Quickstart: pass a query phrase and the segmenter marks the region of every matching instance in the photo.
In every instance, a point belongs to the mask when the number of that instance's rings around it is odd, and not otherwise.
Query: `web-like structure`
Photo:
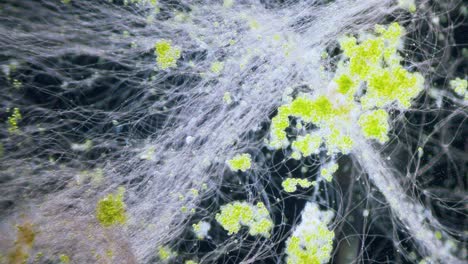
[[[299,264],[342,263],[465,263],[467,259],[467,134],[467,27],[468,6],[462,1],[365,0],[254,1],[244,0],[205,1],[139,0],[9,0],[0,2],[0,263],[278,263]]]

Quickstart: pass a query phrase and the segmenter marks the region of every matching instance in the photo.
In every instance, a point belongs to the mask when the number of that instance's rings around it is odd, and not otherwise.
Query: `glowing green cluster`
[[[358,43],[357,39],[353,37],[346,37],[341,40],[340,43],[346,61],[340,65],[338,71],[344,73],[335,78],[335,82],[338,86],[338,91],[345,94],[353,95],[360,83],[365,83],[367,86],[367,91],[361,98],[361,103],[364,108],[369,109],[376,107],[382,107],[390,104],[396,102],[403,108],[409,108],[412,99],[416,97],[422,89],[423,83],[423,77],[418,73],[410,73],[400,65],[402,58],[398,55],[397,50],[403,30],[398,23],[392,23],[388,28],[378,25],[375,28],[376,36],[368,38]]]
[[[298,155],[300,157],[299,152],[302,156],[306,157],[311,155],[312,154],[317,153],[322,142],[322,138],[320,135],[316,134],[308,134],[305,136],[298,136],[298,138],[292,144],[292,149],[299,153],[297,153],[298,154],[293,153],[293,155]]]
[[[381,143],[385,143],[389,139],[387,135],[389,130],[389,126],[388,121],[389,116],[387,112],[383,109],[380,109],[368,112],[361,115],[358,122],[362,129],[362,131],[365,137],[371,139],[378,139]]]
[[[332,212],[324,211],[320,211],[317,205],[312,203],[307,203],[301,217],[302,219],[301,223],[296,227],[291,237],[289,237],[286,243],[286,264],[317,264],[328,263],[333,247],[334,233],[327,228],[327,225],[333,216]]]
[[[334,163],[330,163],[332,164],[329,164],[323,168],[321,170],[321,175],[323,178],[329,182],[333,181],[332,180],[333,175],[338,169],[339,168],[338,164]]]
[[[212,72],[217,74],[221,73],[221,72],[224,68],[224,63],[220,61],[216,61],[212,63],[210,68]]]
[[[359,40],[351,35],[341,39],[340,44],[343,54],[342,59],[338,64],[336,73],[328,90],[312,95],[299,94],[293,101],[278,108],[277,115],[272,120],[269,145],[276,149],[288,147],[291,143],[292,153],[290,157],[297,159],[318,153],[322,144],[326,147],[328,155],[339,153],[348,154],[353,148],[355,143],[353,139],[362,136],[368,139],[374,139],[382,143],[387,142],[389,129],[388,113],[384,109],[394,106],[404,109],[408,108],[415,97],[422,91],[424,81],[420,73],[411,73],[400,65],[402,59],[398,51],[404,30],[398,23],[393,23],[387,27],[379,25],[375,26],[375,34],[363,37]],[[290,125],[290,118],[296,119],[299,125],[297,129],[298,135],[288,135],[286,130]],[[310,133],[303,135],[302,123],[312,123],[316,129]],[[354,129],[357,124],[361,130]],[[289,137],[293,138],[292,143]]]
[[[18,134],[19,130],[18,123],[22,118],[19,108],[14,108],[13,111],[12,115],[8,118],[8,130],[10,134]]]
[[[173,251],[167,246],[162,246],[158,248],[158,256],[160,260],[165,261],[166,261],[172,258],[177,256],[177,253]]]
[[[328,133],[325,134],[325,141],[327,145],[328,150],[327,154],[331,155],[332,153],[336,153],[340,152],[344,154],[346,154],[350,152],[354,145],[354,141],[352,140],[351,136],[347,134],[339,129],[334,125],[330,125],[329,130],[328,128]]]
[[[223,99],[224,103],[227,103],[225,104],[230,105],[232,103],[232,99],[231,94],[230,92],[225,92],[223,96]]]
[[[310,181],[306,179],[296,178],[288,178],[282,182],[282,186],[285,192],[291,193],[296,191],[297,189],[297,185],[298,185],[303,188],[307,188],[313,185],[316,182],[310,182]]]
[[[108,227],[117,224],[124,224],[127,218],[126,211],[126,207],[123,201],[124,195],[124,189],[119,187],[117,194],[110,194],[98,201],[96,209],[96,215],[98,220],[103,226]]]
[[[70,257],[67,255],[63,254],[62,253],[59,257],[61,263],[66,264],[70,263]]]
[[[467,90],[468,86],[468,80],[459,78],[454,79],[456,80],[451,80],[449,83],[454,92],[460,96],[464,96],[465,100],[468,100],[468,94]]]
[[[364,108],[369,109],[375,107],[383,107],[395,101],[399,102],[403,108],[408,108],[411,104],[411,100],[419,94],[422,89],[423,79],[418,73],[410,73],[405,69],[398,65],[391,68],[375,71],[369,74],[367,85],[367,93],[361,98],[361,102]]]
[[[157,57],[157,63],[159,67],[160,68],[164,70],[173,67],[175,67],[178,59],[180,58],[181,54],[181,50],[177,47],[173,47],[171,41],[167,40],[159,40],[155,45],[155,53]]]
[[[348,153],[353,146],[353,142],[350,136],[339,130],[335,124],[344,124],[350,113],[355,107],[354,102],[346,102],[343,104],[336,104],[330,99],[323,95],[314,98],[310,98],[305,95],[300,95],[289,104],[279,107],[277,115],[272,120],[270,145],[275,148],[286,147],[289,143],[285,129],[290,126],[289,117],[300,118],[303,122],[312,123],[318,127],[320,131],[304,136],[298,136],[296,140],[292,142],[292,147],[294,151],[292,157],[298,159],[301,155],[305,157],[318,152],[321,144],[325,142],[329,153],[339,152]]]
[[[239,170],[245,172],[246,170],[251,168],[251,155],[247,153],[242,153],[244,154],[239,154],[235,156],[231,159],[227,161],[228,166],[229,166],[232,171],[236,171]]]
[[[273,222],[268,211],[262,202],[258,202],[255,206],[246,202],[242,202],[236,201],[237,202],[230,203],[221,207],[221,212],[217,214],[215,218],[228,233],[230,235],[236,233],[238,233],[242,225],[249,227],[249,234],[253,236],[260,235],[266,237],[270,237],[270,232],[273,226]]]
[[[343,74],[336,78],[335,77],[335,81],[338,86],[337,90],[338,90],[339,93],[344,94],[354,94],[356,91],[358,87],[357,86],[357,82],[350,77],[350,76],[346,74]]]

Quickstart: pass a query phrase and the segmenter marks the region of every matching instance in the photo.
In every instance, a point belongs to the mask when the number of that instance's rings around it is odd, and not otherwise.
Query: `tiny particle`
[[[363,209],[363,215],[364,217],[368,217],[369,215],[369,210],[365,209],[364,211]]]
[[[224,93],[223,100],[227,105],[230,105],[232,102],[232,100],[230,92],[228,92],[228,91]]]
[[[185,140],[186,144],[190,144],[193,143],[194,139],[194,137],[192,136],[187,136]]]
[[[212,63],[210,68],[211,72],[215,73],[216,74],[222,73],[221,72],[224,68],[224,63],[220,61],[216,61]]]
[[[418,147],[418,157],[421,158],[423,156],[424,152],[422,148],[420,147]]]

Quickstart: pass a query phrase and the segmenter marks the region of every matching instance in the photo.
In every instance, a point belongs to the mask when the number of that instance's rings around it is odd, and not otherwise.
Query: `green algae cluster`
[[[177,62],[181,55],[181,51],[178,47],[172,46],[172,42],[168,40],[159,40],[155,45],[155,54],[157,57],[157,63],[160,69],[165,70],[176,66]]]
[[[264,204],[260,202],[255,205],[245,202],[236,201],[222,206],[221,208],[221,212],[217,214],[215,218],[220,225],[231,235],[239,232],[241,226],[247,226],[249,229],[249,234],[253,236],[260,235],[266,237],[270,237],[270,232],[273,226],[273,222]]]
[[[167,246],[162,246],[158,248],[158,256],[161,261],[168,261],[168,260],[177,256],[177,253],[173,251]]]
[[[11,134],[18,134],[19,132],[18,122],[22,119],[22,116],[20,111],[19,108],[15,108],[14,107],[13,112],[7,121],[8,123],[8,132]]]
[[[467,90],[468,86],[468,80],[459,78],[458,77],[455,79],[450,81],[449,84],[452,90],[458,95],[464,97],[464,100],[468,100],[468,94]]]
[[[372,139],[384,144],[389,140],[388,133],[390,129],[388,111],[392,108],[404,110],[410,107],[412,100],[419,95],[423,88],[424,78],[418,73],[411,73],[401,65],[402,59],[398,52],[404,30],[398,23],[393,23],[386,27],[377,24],[373,35],[362,37],[358,40],[355,36],[347,36],[341,39],[340,46],[343,52],[334,77],[331,84],[325,92],[319,91],[314,94],[300,94],[290,103],[280,106],[276,115],[272,120],[269,145],[275,149],[285,148],[291,145],[292,151],[291,158],[298,159],[318,153],[322,145],[326,147],[328,155],[339,153],[347,154],[351,151],[359,138]],[[290,139],[292,135],[288,135],[286,130],[290,125],[290,118],[295,118],[301,127],[305,124],[313,124],[316,130],[308,131],[307,135],[300,134]]]
[[[303,188],[307,188],[313,185],[315,183],[310,181],[306,179],[294,178],[288,178],[282,182],[282,186],[285,192],[291,193],[296,191],[297,190],[297,186],[299,186]]]
[[[96,216],[101,225],[105,227],[109,227],[118,224],[122,224],[126,223],[127,218],[126,211],[126,207],[124,201],[123,202],[124,196],[124,189],[120,187],[116,194],[109,194],[100,200],[98,201],[96,209]]]
[[[227,161],[227,163],[231,170],[234,171],[240,170],[240,171],[244,172],[249,169],[251,168],[251,155],[247,153],[241,153],[243,154],[238,154],[236,155],[231,159]]]
[[[16,226],[17,230],[17,236],[15,241],[15,245],[13,249],[9,254],[7,258],[8,263],[15,264],[22,264],[27,262],[30,256],[30,252],[34,244],[35,239],[37,234],[32,224],[26,221],[24,224]]]
[[[319,264],[328,263],[333,249],[334,232],[328,229],[327,225],[331,219],[333,213],[326,211],[324,212],[320,210],[317,205],[309,202],[304,209],[301,217],[302,219],[301,223],[296,227],[293,233],[286,242],[286,264]]]

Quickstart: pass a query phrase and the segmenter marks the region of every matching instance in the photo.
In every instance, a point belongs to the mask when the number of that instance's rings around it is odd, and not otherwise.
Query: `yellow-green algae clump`
[[[316,204],[309,202],[306,205],[302,213],[301,222],[295,229],[292,235],[288,239],[286,243],[286,264],[317,264],[328,263],[333,247],[333,241],[334,235],[333,231],[330,231],[327,226],[333,217],[333,213],[330,211],[321,211]]]
[[[168,40],[159,40],[155,45],[155,53],[157,57],[157,63],[160,69],[164,70],[176,66],[177,61],[180,57],[181,56],[181,52],[180,48],[172,46],[172,42]]]
[[[109,227],[118,224],[125,224],[127,219],[126,210],[126,206],[123,200],[125,191],[123,187],[121,187],[116,194],[109,194],[100,200],[98,201],[96,209],[96,216],[99,222],[105,227]]]
[[[17,230],[17,237],[15,241],[15,245],[13,249],[8,256],[8,263],[19,264],[26,263],[29,258],[29,253],[32,248],[37,234],[32,224],[26,221],[24,224],[16,226]]]
[[[453,80],[452,80],[449,82],[450,86],[456,94],[460,96],[464,96],[465,100],[468,100],[468,94],[467,90],[468,86],[468,81],[465,79],[457,78]]]
[[[378,109],[378,110],[367,112],[361,115],[358,122],[362,129],[363,134],[367,138],[371,138],[379,140],[382,144],[389,140],[387,135],[389,130],[388,119],[389,117],[386,111],[382,109]]]
[[[292,147],[296,152],[298,156],[302,155],[302,156],[306,157],[318,152],[318,150],[322,142],[322,138],[320,135],[316,134],[308,134],[305,136],[298,136],[298,138],[292,143]]]
[[[285,192],[291,193],[296,191],[297,190],[297,186],[299,186],[303,188],[307,188],[313,185],[315,183],[306,179],[294,178],[288,178],[282,182],[282,186]]]
[[[160,260],[164,261],[168,261],[168,260],[177,256],[177,253],[173,251],[167,246],[160,246],[158,249],[158,256]]]
[[[337,171],[339,167],[338,164],[334,163],[329,163],[321,169],[320,173],[321,175],[326,181],[331,182],[332,180],[333,174]]]
[[[345,94],[351,95],[354,89],[346,88],[349,84],[353,87],[358,84],[365,83],[367,89],[365,94],[360,98],[362,106],[366,109],[370,109],[376,107],[380,108],[396,102],[402,108],[409,108],[411,100],[419,94],[423,87],[423,77],[418,73],[410,73],[400,65],[402,58],[397,52],[404,29],[397,23],[392,23],[386,28],[380,25],[376,25],[375,30],[376,35],[358,43],[357,39],[353,37],[345,37],[339,42],[344,55],[345,60],[339,67],[338,72],[343,72],[350,81],[343,81],[341,75],[334,80],[339,86],[338,91],[346,91]]]
[[[272,119],[271,136],[270,145],[275,148],[286,147],[289,143],[285,130],[290,124],[289,117],[293,117],[300,118],[303,122],[316,124],[319,130],[309,135],[303,136],[298,136],[296,140],[292,142],[292,147],[294,151],[294,158],[301,155],[305,157],[318,152],[320,145],[324,142],[329,150],[330,154],[334,152],[339,152],[348,153],[353,142],[350,136],[339,132],[342,130],[337,128],[337,125],[342,126],[348,122],[350,112],[355,107],[353,102],[347,102],[336,106],[327,96],[323,95],[313,98],[306,95],[301,95],[289,104],[281,106],[278,110],[278,114]]]
[[[221,212],[217,214],[215,218],[228,233],[230,235],[239,232],[241,226],[247,226],[249,229],[249,234],[253,236],[260,235],[266,237],[270,237],[270,232],[273,226],[273,222],[264,204],[260,202],[255,205],[245,202],[236,201],[225,205],[221,206]]]
[[[330,86],[325,91],[312,95],[300,94],[290,103],[280,106],[276,115],[272,120],[269,145],[277,149],[291,146],[293,151],[291,156],[296,159],[318,153],[322,144],[326,147],[328,154],[341,153],[346,154],[350,152],[354,146],[356,138],[363,137],[367,139],[374,139],[382,143],[388,142],[389,125],[387,109],[395,106],[401,109],[406,109],[411,105],[411,101],[423,90],[424,78],[418,73],[411,73],[400,65],[402,59],[398,52],[404,29],[397,23],[393,23],[386,27],[379,25],[375,26],[375,34],[359,40],[352,36],[348,36],[341,39],[340,46],[343,52],[342,59],[338,64],[336,74]],[[312,123],[316,129],[310,133],[303,135],[299,134],[290,142],[286,130],[290,125],[290,118],[294,118],[300,123]]]
[[[221,73],[221,72],[224,68],[224,63],[220,61],[216,61],[212,63],[210,68],[211,72],[218,74]]]
[[[251,168],[251,155],[247,153],[243,153],[241,154],[235,155],[232,159],[228,160],[227,163],[231,170],[234,171],[240,170],[241,171],[245,172],[246,170]]]
[[[61,263],[66,264],[70,263],[70,257],[68,255],[62,254],[59,256],[59,260],[60,258]]]
[[[20,112],[19,108],[14,108],[13,111],[12,115],[8,118],[8,132],[11,134],[18,134],[19,130],[18,123],[22,118],[21,112]]]

